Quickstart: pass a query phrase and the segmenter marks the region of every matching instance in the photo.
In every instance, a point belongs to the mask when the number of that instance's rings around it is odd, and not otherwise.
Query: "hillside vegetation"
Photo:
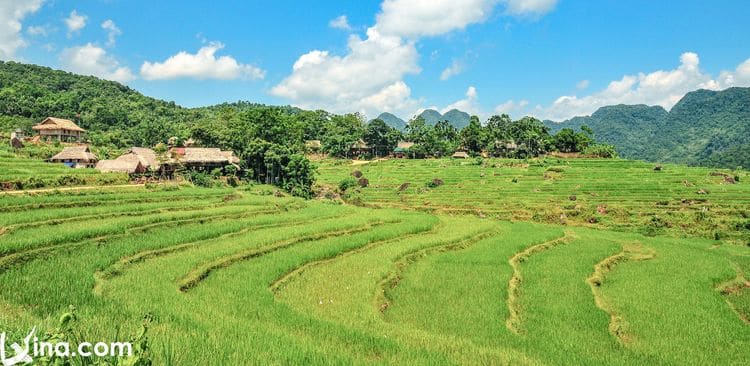
[[[564,128],[578,128],[585,124],[594,130],[596,140],[615,145],[621,156],[628,158],[731,168],[750,166],[750,88],[732,88],[722,91],[699,90],[687,94],[668,112],[662,108],[642,105],[629,106],[623,105],[604,107],[587,117],[577,117],[561,123],[546,121],[546,125],[554,132]]]

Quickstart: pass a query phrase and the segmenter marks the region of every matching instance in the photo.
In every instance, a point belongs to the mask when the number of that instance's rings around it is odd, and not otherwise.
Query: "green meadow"
[[[235,188],[197,188],[185,186],[132,187],[0,196],[0,328],[20,340],[33,326],[51,330],[71,304],[75,307],[79,332],[94,340],[126,339],[137,331],[144,316],[151,320],[148,332],[151,356],[155,365],[284,364],[552,364],[746,364],[750,356],[750,301],[749,192],[746,172],[666,165],[655,172],[653,164],[620,160],[472,160],[390,160],[358,165],[332,159],[320,162],[318,181],[331,190],[356,170],[370,181],[367,187],[349,188],[336,199],[306,200],[274,194],[274,187],[258,185]]]

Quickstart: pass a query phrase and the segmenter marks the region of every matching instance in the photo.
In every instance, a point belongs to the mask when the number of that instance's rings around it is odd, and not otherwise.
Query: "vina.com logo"
[[[131,342],[113,342],[109,343],[101,342],[79,342],[75,348],[68,342],[51,342],[41,341],[36,335],[36,328],[33,328],[20,344],[16,342],[9,345],[6,343],[7,337],[5,332],[0,333],[0,362],[1,366],[10,366],[28,364],[33,363],[35,358],[70,358],[78,356],[85,357],[130,357],[134,351]],[[9,347],[13,352],[12,356],[7,353]]]

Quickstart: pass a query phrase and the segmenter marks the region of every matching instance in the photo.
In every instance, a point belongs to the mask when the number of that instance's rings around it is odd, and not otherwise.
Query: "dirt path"
[[[0,197],[4,195],[18,195],[40,193],[50,192],[57,191],[75,191],[96,189],[111,188],[120,188],[141,187],[146,184],[128,184],[126,185],[119,185],[87,186],[65,187],[49,188],[28,190],[24,190],[8,191],[0,192]]]

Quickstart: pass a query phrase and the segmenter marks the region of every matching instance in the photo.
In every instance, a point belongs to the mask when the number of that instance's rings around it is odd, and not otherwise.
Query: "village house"
[[[47,141],[54,140],[62,142],[75,142],[80,141],[86,130],[80,127],[70,120],[51,117],[48,117],[38,124],[32,127],[33,130],[38,131],[40,138]]]
[[[415,144],[414,142],[400,141],[397,143],[397,147],[393,150],[393,156],[396,158],[402,158],[406,157],[409,153],[409,149],[411,149]]]
[[[192,170],[211,171],[218,168],[223,168],[229,165],[239,166],[240,160],[232,151],[223,151],[218,148],[175,147],[169,150],[168,155],[170,158],[162,164],[163,170],[166,174],[171,175],[178,167],[182,167]]]
[[[368,155],[372,154],[372,149],[363,139],[359,139],[359,140],[352,144],[348,152],[348,156],[351,158],[357,157],[363,155]]]
[[[91,152],[88,146],[72,146],[70,147],[66,147],[59,153],[49,159],[48,161],[54,163],[61,163],[73,168],[94,168],[98,160],[96,156]]]
[[[145,173],[149,171],[158,171],[161,165],[158,160],[156,154],[153,149],[138,147],[132,147],[125,153],[119,157],[113,160],[102,160],[97,163],[96,168],[102,172],[118,172],[127,173],[132,175]]]
[[[452,156],[452,158],[462,159],[466,159],[470,157],[468,153],[465,151],[456,151]]]

